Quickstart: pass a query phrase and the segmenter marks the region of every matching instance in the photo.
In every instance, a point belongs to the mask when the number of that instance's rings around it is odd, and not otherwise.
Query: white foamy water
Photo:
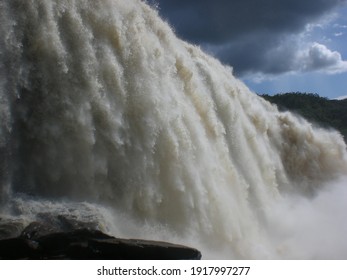
[[[92,221],[97,227],[117,236],[159,239],[194,246],[201,250],[205,258],[347,258],[345,235],[347,222],[342,213],[346,210],[346,191],[340,177],[347,174],[346,144],[338,133],[319,129],[291,114],[278,112],[276,108],[253,93],[232,75],[232,70],[193,46],[178,39],[167,24],[160,19],[156,11],[139,0],[70,1],[66,0],[3,0],[0,4],[0,158],[1,206],[2,216],[19,222],[22,226],[46,214],[72,216],[77,219]]]

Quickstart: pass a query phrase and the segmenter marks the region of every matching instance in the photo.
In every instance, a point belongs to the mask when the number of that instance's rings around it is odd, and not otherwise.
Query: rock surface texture
[[[123,239],[117,238],[107,235],[100,231],[88,229],[78,229],[66,232],[53,232],[40,223],[34,222],[24,229],[19,237],[0,240],[0,259],[43,259],[98,260],[102,259],[105,260],[118,260],[122,259],[129,260],[148,260],[197,259],[201,259],[201,254],[197,249],[165,242],[131,239]]]

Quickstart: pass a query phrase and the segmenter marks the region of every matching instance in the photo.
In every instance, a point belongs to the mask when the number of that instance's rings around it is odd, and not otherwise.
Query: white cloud
[[[325,45],[315,42],[299,42],[296,37],[289,41],[285,41],[276,49],[270,49],[267,60],[263,61],[263,69],[267,70],[271,69],[273,71],[255,71],[246,74],[243,78],[257,84],[267,81],[271,81],[277,77],[285,75],[299,75],[304,73],[317,72],[327,74],[334,74],[347,72],[347,61],[344,60],[339,52],[331,50]],[[271,65],[266,68],[266,66],[268,62]],[[276,70],[273,65],[278,65]]]
[[[311,71],[317,71],[324,72],[329,74],[333,74],[338,73],[347,72],[347,61],[343,60],[341,55],[339,52],[328,49],[325,45],[315,42],[308,46],[305,50],[299,52],[297,58],[298,67],[296,68],[304,72]]]
[[[334,36],[337,37],[341,36],[345,33],[341,32],[336,32],[338,33],[334,33]]]
[[[337,23],[333,25],[334,28],[338,28],[347,29],[347,25],[342,25]]]
[[[342,100],[347,99],[347,95],[343,95],[343,96],[336,97],[335,100]]]

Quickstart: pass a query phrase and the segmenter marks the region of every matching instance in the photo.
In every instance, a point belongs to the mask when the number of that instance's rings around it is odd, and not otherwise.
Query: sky
[[[208,53],[219,59],[222,63],[233,67],[234,75],[244,81],[250,89],[257,93],[272,94],[290,92],[299,92],[316,93],[321,96],[333,99],[343,96],[347,96],[347,0],[147,0],[157,8],[161,17],[171,25],[177,36],[186,41],[198,45]]]

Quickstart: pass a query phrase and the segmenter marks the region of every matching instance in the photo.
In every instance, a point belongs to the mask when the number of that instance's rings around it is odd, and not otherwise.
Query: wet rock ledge
[[[131,239],[123,239],[117,238],[107,235],[100,231],[86,228],[82,229],[78,229],[66,232],[54,232],[47,230],[41,224],[34,222],[24,229],[18,237],[0,240],[0,259],[33,259],[78,260],[157,260],[193,259],[192,260],[201,259],[201,253],[196,249],[180,245],[170,243],[154,241]]]

